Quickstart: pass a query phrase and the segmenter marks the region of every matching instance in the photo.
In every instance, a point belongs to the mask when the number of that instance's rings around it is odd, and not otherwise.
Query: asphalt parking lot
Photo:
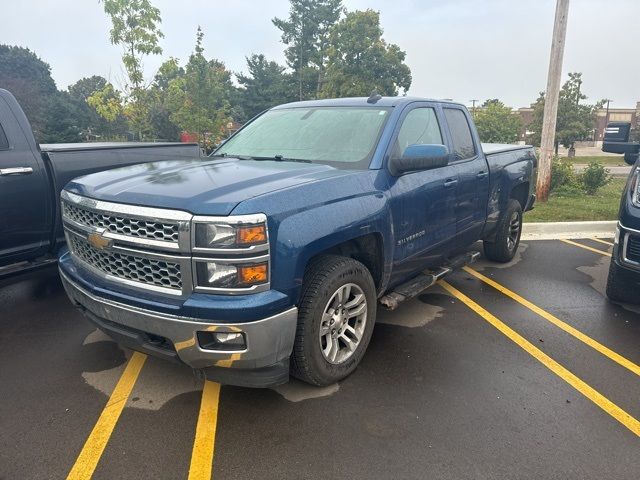
[[[609,478],[638,480],[640,473],[640,311],[608,303],[604,297],[611,239],[580,239],[572,241],[526,241],[512,264],[501,266],[481,261],[391,312],[379,312],[375,333],[363,363],[353,375],[338,385],[320,389],[294,382],[276,389],[256,390],[202,383],[189,369],[122,349],[87,323],[71,306],[55,275],[0,287],[0,479],[84,478],[93,471],[95,478],[209,478],[227,479],[374,478],[430,479]]]

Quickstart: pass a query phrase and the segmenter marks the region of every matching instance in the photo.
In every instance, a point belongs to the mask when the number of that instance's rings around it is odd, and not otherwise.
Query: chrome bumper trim
[[[172,342],[180,360],[193,368],[204,368],[213,366],[230,368],[251,369],[269,366],[289,357],[293,349],[297,320],[297,308],[295,307],[270,317],[251,322],[241,323],[216,323],[199,321],[193,318],[173,315],[140,308],[98,297],[76,284],[60,269],[60,275],[67,294],[73,303],[81,306],[97,317],[127,327],[167,338]],[[241,351],[219,351],[202,349],[198,344],[196,335],[197,331],[244,332],[246,339],[246,349]]]

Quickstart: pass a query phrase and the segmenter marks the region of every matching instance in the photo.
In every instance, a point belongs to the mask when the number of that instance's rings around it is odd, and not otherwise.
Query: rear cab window
[[[445,117],[452,137],[453,151],[455,157],[455,161],[460,161],[472,158],[476,156],[477,152],[469,124],[466,115],[462,110],[453,108],[444,108]]]

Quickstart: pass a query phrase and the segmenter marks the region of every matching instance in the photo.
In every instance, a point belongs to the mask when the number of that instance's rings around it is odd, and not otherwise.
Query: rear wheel
[[[364,354],[372,334],[376,315],[376,294],[374,282],[367,268],[358,261],[345,257],[329,255],[317,258],[308,268],[305,275],[299,308],[297,332],[292,357],[292,375],[306,382],[320,386],[328,385],[344,378],[354,371]]]
[[[507,208],[498,222],[496,236],[494,241],[483,240],[485,257],[495,262],[506,263],[512,260],[518,248],[521,236],[523,219],[522,208],[519,202],[514,199],[510,199],[507,205]]]

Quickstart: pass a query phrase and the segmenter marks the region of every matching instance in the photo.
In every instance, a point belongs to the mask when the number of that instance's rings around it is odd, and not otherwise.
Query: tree
[[[295,80],[291,74],[285,73],[286,68],[273,61],[268,61],[263,54],[246,57],[248,72],[247,76],[241,73],[236,74],[237,81],[242,87],[238,99],[244,116],[242,120],[246,120],[275,105],[290,102],[296,100],[295,87]]]
[[[326,81],[321,92],[323,97],[367,96],[374,90],[383,95],[397,95],[400,88],[405,91],[411,86],[411,75],[409,67],[404,63],[406,53],[394,44],[388,44],[382,37],[383,31],[380,25],[379,13],[369,9],[365,11],[356,11],[348,13],[331,31],[326,72]]]
[[[0,87],[9,90],[16,98],[20,104],[31,124],[37,139],[41,140],[45,136],[49,137],[47,121],[47,111],[50,103],[57,93],[57,87],[51,75],[50,66],[29,49],[16,46],[0,45]]]
[[[182,77],[185,73],[184,69],[179,64],[178,58],[170,57],[160,67],[154,78],[151,88],[152,101],[149,113],[149,118],[155,137],[165,140],[174,141],[179,140],[180,134],[180,129],[170,118],[171,113],[169,102],[169,87],[172,81]]]
[[[151,5],[150,0],[103,0],[104,10],[111,20],[110,40],[112,44],[121,46],[123,50],[122,59],[128,79],[125,87],[126,99],[124,112],[141,140],[151,129],[149,118],[150,103],[152,99],[145,84],[143,68],[143,58],[148,55],[162,54],[162,49],[159,45],[160,39],[164,37],[159,28],[161,18],[159,9]]]
[[[483,103],[481,109],[478,109],[475,116],[475,124],[479,134],[481,141],[489,143],[514,143],[518,141],[521,124],[519,117],[513,114],[511,108],[504,105],[499,99],[489,99]]]
[[[78,125],[81,129],[82,137],[86,140],[123,138],[127,132],[126,120],[122,114],[121,100],[111,84],[107,89],[108,81],[103,77],[95,75],[83,78],[68,87],[68,91],[70,99],[77,111],[78,117]],[[100,115],[90,103],[88,99],[97,94],[99,95],[106,94],[105,105],[109,105],[109,97],[111,102],[117,102],[116,115],[107,115],[108,119]],[[105,106],[98,103],[99,108]]]
[[[597,112],[606,103],[603,99],[595,104],[581,104],[587,97],[581,93],[582,73],[569,73],[569,78],[562,87],[559,98],[556,131],[555,149],[557,155],[559,144],[571,149],[575,142],[592,138],[595,119]],[[534,120],[529,128],[535,132],[530,139],[532,143],[539,146],[544,107],[545,95],[542,91],[539,97],[532,106],[534,110]]]
[[[299,100],[318,98],[324,82],[325,68],[329,43],[330,30],[337,23],[343,10],[342,0],[290,0],[291,6],[288,19],[273,18],[272,22],[282,33],[281,40],[287,46],[285,53],[287,64],[294,72],[297,83]]]
[[[203,36],[202,30],[198,26],[196,44],[194,52],[190,57],[185,69],[185,73],[169,82],[168,101],[171,121],[184,131],[198,134],[201,145],[207,146],[211,143],[216,143],[225,135],[227,123],[231,120],[229,116],[230,107],[229,100],[233,87],[231,80],[231,74],[225,67],[223,63],[214,59],[209,61],[204,57]]]

